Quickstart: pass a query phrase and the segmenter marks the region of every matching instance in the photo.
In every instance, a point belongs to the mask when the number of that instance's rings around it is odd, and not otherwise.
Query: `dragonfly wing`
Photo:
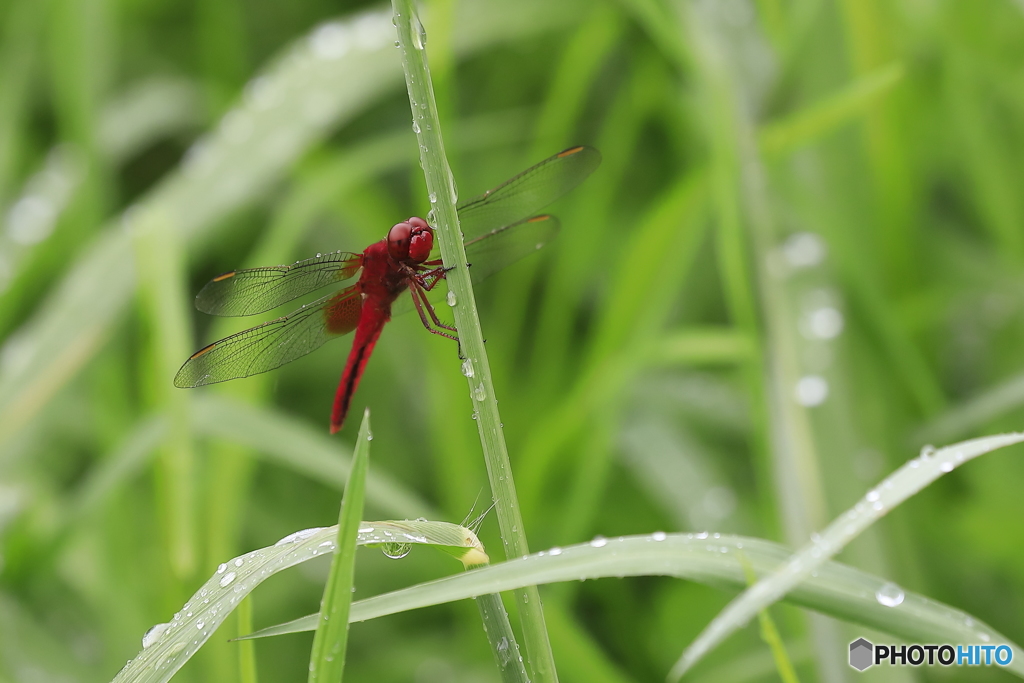
[[[206,313],[223,316],[246,316],[264,312],[327,285],[345,280],[355,275],[362,263],[360,254],[339,251],[320,255],[288,265],[231,271],[218,276],[204,286],[196,298],[196,308]]]
[[[601,154],[590,146],[578,146],[559,153],[539,163],[486,193],[459,205],[458,210],[461,228],[467,243],[498,228],[517,223],[527,218],[573,189],[591,174],[601,162]]]
[[[342,336],[353,330],[358,323],[362,302],[361,291],[353,286],[304,306],[291,314],[235,334],[212,344],[193,354],[179,370],[174,380],[175,387],[191,388],[259,374],[276,368],[315,350],[331,339]]]
[[[472,282],[478,283],[511,264],[542,248],[556,236],[560,227],[559,219],[549,215],[541,215],[529,218],[510,225],[494,229],[466,242],[465,246]]]

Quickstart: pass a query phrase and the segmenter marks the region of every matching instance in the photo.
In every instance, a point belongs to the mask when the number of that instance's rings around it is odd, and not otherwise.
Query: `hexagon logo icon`
[[[859,671],[863,671],[873,665],[873,644],[862,637],[851,643],[849,647],[849,665]]]

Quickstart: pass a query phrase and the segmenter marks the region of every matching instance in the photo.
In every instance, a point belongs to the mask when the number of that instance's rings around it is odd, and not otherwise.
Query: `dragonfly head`
[[[433,231],[422,218],[412,217],[406,221],[395,224],[388,233],[387,240],[387,247],[389,255],[397,261],[419,263],[426,261],[433,247]]]

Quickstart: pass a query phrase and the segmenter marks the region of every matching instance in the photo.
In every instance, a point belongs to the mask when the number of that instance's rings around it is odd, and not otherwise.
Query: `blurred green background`
[[[580,188],[553,208],[564,225],[557,243],[483,284],[477,294],[526,526],[534,550],[618,534],[702,530],[738,533],[799,545],[925,445],[1018,428],[1024,411],[1024,192],[1024,4],[1008,1],[762,0],[424,1],[429,54],[451,165],[464,200],[573,143],[600,148],[605,164]],[[328,439],[329,405],[350,344],[340,341],[271,374],[189,392],[171,387],[176,368],[196,348],[246,326],[244,320],[213,320],[194,311],[191,298],[212,275],[237,267],[279,264],[336,249],[358,251],[428,205],[387,5],[251,0],[2,0],[0,23],[0,681],[105,681],[139,650],[142,633],[173,614],[221,561],[302,528],[333,524],[356,424]],[[1024,640],[1023,464],[1019,447],[987,456],[938,481],[858,539],[838,558],[973,614],[1019,643]],[[425,517],[458,522],[490,499],[467,390],[453,343],[425,333],[413,315],[388,325],[352,406],[374,411],[369,518]],[[553,645],[563,681],[660,681],[683,648],[732,596],[712,588],[664,578],[592,581],[543,589]],[[474,605],[452,604],[356,625],[352,632],[348,671],[360,681],[498,681]],[[803,680],[852,680],[845,645],[865,630],[777,606],[773,614]],[[316,611],[328,565],[315,562],[271,579],[254,594],[257,628]],[[365,550],[357,562],[357,598],[459,571],[443,554],[420,549],[399,562]],[[777,681],[769,650],[752,626],[711,654],[688,681]],[[255,651],[262,681],[303,679],[312,636],[301,634],[258,642]],[[238,680],[237,623],[231,618],[176,681]],[[1006,680],[1006,673],[872,670],[870,680]],[[496,560],[501,548],[492,516],[480,534]]]

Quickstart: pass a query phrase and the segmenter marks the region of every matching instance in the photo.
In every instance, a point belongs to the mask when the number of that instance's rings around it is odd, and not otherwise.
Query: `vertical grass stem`
[[[489,365],[481,329],[456,210],[457,193],[445,152],[425,53],[426,35],[410,0],[393,0],[394,17],[413,117],[413,126],[420,148],[420,157],[431,205],[431,223],[436,230],[444,263],[448,267],[447,286],[455,298],[454,314],[463,354],[476,370],[469,380],[469,389],[481,441],[506,557],[513,558],[525,556],[529,551],[511,471]],[[553,681],[557,679],[537,587],[529,587],[515,591],[529,665],[536,681]]]

